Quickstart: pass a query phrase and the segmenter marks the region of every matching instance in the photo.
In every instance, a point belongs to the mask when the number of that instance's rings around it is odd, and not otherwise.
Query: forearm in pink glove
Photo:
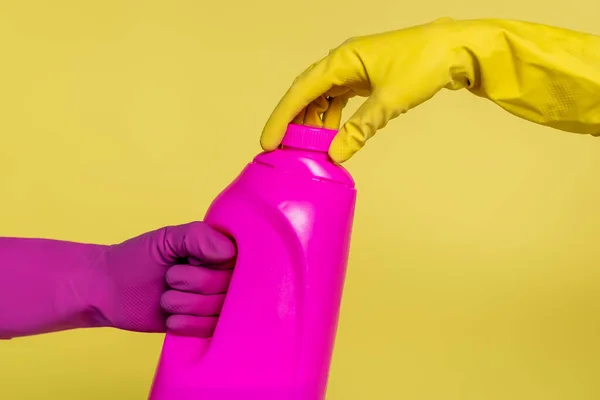
[[[165,228],[144,234],[117,245],[109,246],[40,239],[0,238],[0,339],[54,332],[77,328],[110,327],[139,332],[163,332],[167,329],[178,334],[206,337],[212,335],[231,276],[235,247],[228,238],[201,222]]]

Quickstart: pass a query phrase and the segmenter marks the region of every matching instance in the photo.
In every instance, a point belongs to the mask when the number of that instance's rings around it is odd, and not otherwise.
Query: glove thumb
[[[334,139],[329,150],[329,156],[334,162],[341,163],[346,161],[365,145],[366,141],[376,134],[378,130],[383,128],[392,119],[398,116],[401,111],[396,108],[391,106],[391,102],[386,101],[386,93],[383,91],[376,91],[366,100],[340,130]]]

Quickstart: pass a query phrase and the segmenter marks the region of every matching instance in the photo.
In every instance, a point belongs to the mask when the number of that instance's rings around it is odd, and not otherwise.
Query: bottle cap
[[[330,146],[337,132],[336,130],[315,127],[295,124],[289,124],[282,142],[282,146],[306,150],[324,152],[328,152]]]

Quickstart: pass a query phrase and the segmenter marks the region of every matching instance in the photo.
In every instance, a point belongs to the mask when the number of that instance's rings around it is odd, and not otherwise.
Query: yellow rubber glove
[[[505,20],[471,20],[459,21],[445,18],[430,23],[396,31],[349,39],[299,76],[274,110],[263,131],[260,144],[267,151],[278,147],[289,122],[313,124],[333,129],[339,128],[341,112],[348,99],[356,95],[369,97],[340,130],[330,149],[330,157],[337,162],[346,161],[392,119],[431,98],[443,88],[454,90],[466,88],[476,95],[487,98],[514,115],[539,124],[570,132],[600,135],[600,37],[545,25]],[[321,122],[317,117],[325,111]]]

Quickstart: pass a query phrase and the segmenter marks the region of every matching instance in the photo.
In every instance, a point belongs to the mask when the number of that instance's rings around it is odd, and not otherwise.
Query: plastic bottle
[[[150,400],[324,400],[337,326],[350,242],[356,195],[353,179],[345,169],[331,162],[326,153],[336,131],[290,124],[280,150],[259,154],[214,201],[204,221],[233,237],[239,250],[232,280],[213,338],[205,339],[177,336],[167,332],[150,396]]]

